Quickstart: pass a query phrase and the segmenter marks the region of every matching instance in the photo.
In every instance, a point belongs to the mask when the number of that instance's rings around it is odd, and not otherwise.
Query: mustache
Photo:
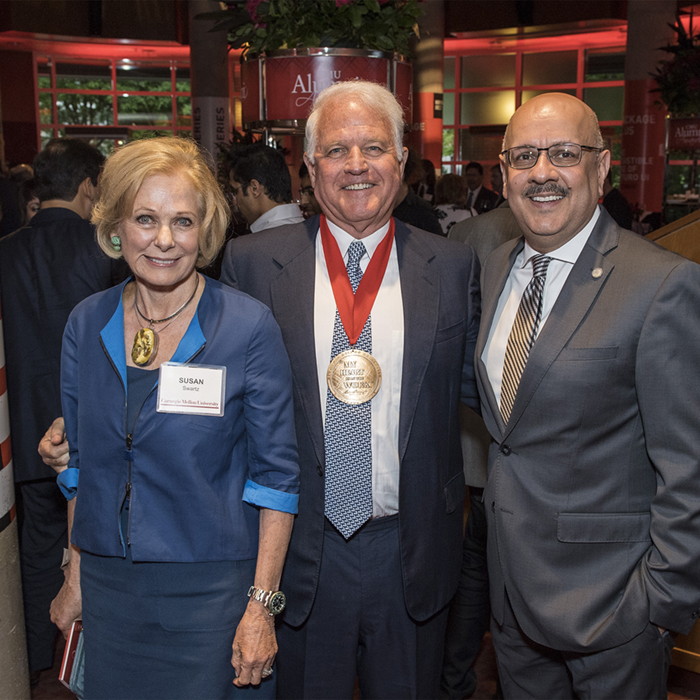
[[[549,183],[539,184],[532,184],[523,190],[522,196],[527,197],[539,195],[553,194],[557,195],[566,196],[570,193],[570,189],[558,183],[550,182]]]

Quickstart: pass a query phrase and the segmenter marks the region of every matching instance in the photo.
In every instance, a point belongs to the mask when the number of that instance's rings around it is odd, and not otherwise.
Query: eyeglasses
[[[243,187],[242,185],[237,187],[232,187],[232,192],[234,200],[236,199],[239,191],[243,189],[244,185]]]
[[[581,162],[584,150],[596,152],[601,152],[603,148],[593,147],[571,143],[553,145],[547,148],[538,148],[526,146],[516,147],[502,151],[500,155],[505,155],[507,164],[514,169],[531,169],[538,163],[540,152],[546,152],[550,163],[557,167],[569,167],[577,165]]]

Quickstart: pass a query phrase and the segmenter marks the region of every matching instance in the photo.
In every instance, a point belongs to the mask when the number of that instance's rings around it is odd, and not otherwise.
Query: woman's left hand
[[[233,682],[236,686],[241,687],[251,684],[256,685],[260,683],[263,677],[263,670],[271,670],[277,651],[274,617],[270,616],[261,603],[251,600],[237,628],[232,647],[233,651],[231,663],[236,673],[237,677]]]

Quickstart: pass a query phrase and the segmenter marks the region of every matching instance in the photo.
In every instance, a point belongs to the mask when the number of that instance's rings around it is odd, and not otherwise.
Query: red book
[[[71,626],[67,640],[61,665],[59,676],[60,682],[65,686],[70,689],[70,682],[74,664],[76,652],[80,635],[82,631],[82,620],[77,620]]]

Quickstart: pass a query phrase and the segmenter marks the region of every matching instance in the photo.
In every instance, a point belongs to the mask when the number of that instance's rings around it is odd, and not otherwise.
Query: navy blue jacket
[[[267,307],[248,296],[208,279],[196,312],[171,361],[227,367],[224,417],[156,413],[157,387],[148,395],[133,427],[130,450],[126,440],[126,366],[121,285],[82,301],[70,316],[64,337],[61,374],[63,412],[71,451],[69,468],[58,477],[63,488],[80,479],[71,541],[82,549],[99,555],[125,556],[124,539],[128,537],[134,561],[183,562],[251,559],[257,556],[259,506],[296,513],[299,481],[293,414],[291,372],[280,331]],[[128,533],[119,532],[119,513],[125,498],[127,482],[131,484]]]

